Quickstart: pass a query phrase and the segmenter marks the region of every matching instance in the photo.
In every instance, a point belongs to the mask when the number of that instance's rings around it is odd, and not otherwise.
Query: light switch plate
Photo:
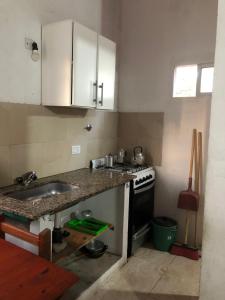
[[[32,50],[32,46],[33,40],[29,38],[25,38],[25,48],[29,50]]]
[[[79,145],[76,145],[72,146],[72,155],[76,155],[80,154],[81,150],[81,146]]]

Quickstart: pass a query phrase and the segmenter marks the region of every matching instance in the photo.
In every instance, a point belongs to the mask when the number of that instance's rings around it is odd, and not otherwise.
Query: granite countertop
[[[26,189],[23,187],[18,185],[14,185],[3,188],[0,189],[0,211],[4,212],[13,213],[17,215],[25,217],[31,220],[35,220],[44,215],[59,212],[76,204],[83,200],[112,188],[122,185],[132,180],[136,176],[114,172],[106,170],[94,170],[86,168],[78,170],[60,174],[40,179],[30,184],[28,188],[30,188],[38,186],[48,182],[57,181],[65,182],[77,186],[72,191],[57,195],[51,196],[47,198],[41,198],[30,200],[19,200],[11,198],[6,193]]]

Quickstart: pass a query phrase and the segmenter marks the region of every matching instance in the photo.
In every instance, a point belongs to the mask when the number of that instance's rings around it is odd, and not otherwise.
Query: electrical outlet
[[[72,155],[76,155],[80,154],[81,150],[81,146],[79,145],[74,145],[76,146],[72,146]]]

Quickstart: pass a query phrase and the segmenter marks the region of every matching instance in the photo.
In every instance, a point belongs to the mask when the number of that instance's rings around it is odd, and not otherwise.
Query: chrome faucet
[[[35,171],[32,171],[28,172],[19,177],[18,176],[15,180],[17,184],[21,184],[22,185],[27,186],[32,182],[36,180],[38,178],[36,173]]]

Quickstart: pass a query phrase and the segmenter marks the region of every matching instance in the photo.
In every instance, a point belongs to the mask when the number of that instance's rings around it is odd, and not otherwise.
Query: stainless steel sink
[[[15,199],[22,200],[33,200],[41,198],[45,198],[69,192],[79,187],[77,186],[62,182],[50,182],[45,184],[31,188],[24,190],[7,193],[7,197],[8,196]]]

